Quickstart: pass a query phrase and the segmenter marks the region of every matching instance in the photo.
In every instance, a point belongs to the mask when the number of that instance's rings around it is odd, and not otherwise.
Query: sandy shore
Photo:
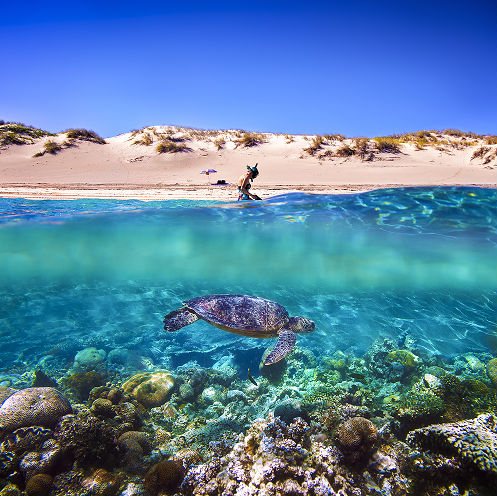
[[[353,193],[389,187],[412,186],[473,186],[497,188],[497,145],[487,145],[484,138],[469,138],[438,135],[435,143],[419,148],[413,143],[401,143],[396,153],[379,152],[373,139],[367,145],[373,151],[367,160],[356,155],[344,157],[339,155],[340,149],[358,147],[354,139],[325,139],[314,154],[308,151],[316,141],[316,136],[267,134],[259,135],[257,145],[248,147],[241,144],[245,134],[240,131],[203,131],[163,126],[156,126],[106,139],[106,145],[76,139],[67,147],[67,135],[63,133],[49,137],[38,138],[27,144],[3,146],[0,150],[0,197],[15,197],[31,199],[50,199],[105,198],[151,200],[181,199],[235,201],[238,197],[236,182],[248,165],[259,163],[260,175],[253,184],[253,192],[264,198],[292,192],[332,194]],[[158,153],[157,146],[163,142],[184,147],[184,151],[175,153]],[[48,140],[58,143],[62,148],[54,154],[42,153]],[[201,171],[214,168],[217,172],[207,177]],[[218,180],[225,180],[227,185],[211,185]]]
[[[231,186],[181,185],[163,185],[159,186],[137,185],[63,185],[0,185],[0,197],[7,198],[20,198],[40,200],[51,199],[79,199],[83,198],[104,199],[117,199],[121,200],[132,199],[146,201],[188,199],[193,200],[236,201],[238,194],[235,188]],[[312,194],[351,194],[385,188],[402,187],[398,184],[366,184],[362,185],[345,185],[331,187],[327,185],[306,185],[295,187],[284,185],[257,188],[257,193],[263,198],[268,198],[289,193],[301,192]],[[496,184],[458,184],[454,186],[469,186],[495,188]],[[427,186],[421,183],[420,186]]]

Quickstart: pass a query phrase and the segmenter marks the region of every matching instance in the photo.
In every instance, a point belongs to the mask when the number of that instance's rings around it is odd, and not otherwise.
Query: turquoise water
[[[295,194],[276,197],[266,201],[238,203],[183,201],[146,202],[100,200],[34,201],[0,198],[0,373],[19,375],[50,357],[69,363],[77,351],[90,345],[107,350],[125,348],[158,366],[173,368],[192,361],[206,368],[229,353],[240,371],[256,367],[269,342],[225,333],[201,321],[170,335],[162,331],[162,317],[189,298],[210,293],[246,293],[281,302],[292,315],[304,315],[317,322],[314,334],[299,336],[297,343],[310,349],[319,358],[341,350],[362,354],[378,337],[390,337],[402,346],[407,337],[415,341],[419,350],[444,357],[467,352],[497,352],[497,190],[470,188],[408,188],[339,196]]]

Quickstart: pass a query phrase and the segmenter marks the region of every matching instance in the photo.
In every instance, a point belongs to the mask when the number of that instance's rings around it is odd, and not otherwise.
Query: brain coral
[[[497,416],[485,414],[473,419],[459,422],[433,425],[412,431],[407,437],[407,442],[416,446],[431,450],[437,450],[443,452],[448,452],[465,462],[469,463],[485,472],[497,474]]]
[[[17,392],[6,399],[0,408],[0,429],[2,432],[7,431],[12,431],[20,427],[29,426],[39,426],[50,427],[56,424],[59,418],[67,414],[71,413],[72,409],[70,403],[60,392],[53,388],[49,387],[41,387],[37,388],[28,388]]]
[[[336,439],[341,449],[346,455],[350,455],[354,461],[358,460],[364,455],[368,454],[371,448],[378,439],[378,431],[371,421],[362,417],[354,417],[341,424],[337,432]]]
[[[163,492],[169,492],[175,490],[179,485],[183,479],[184,474],[182,468],[179,463],[171,460],[165,460],[152,466],[145,476],[144,484],[148,492],[153,495],[156,495]]]
[[[36,474],[28,480],[25,490],[27,496],[45,496],[49,494],[51,486],[53,481],[53,476],[46,474]]]
[[[2,405],[6,399],[16,392],[16,390],[7,387],[1,386],[0,387],[0,405]]]
[[[131,394],[134,398],[147,408],[151,408],[159,406],[165,403],[168,399],[171,393],[175,383],[174,377],[168,371],[155,371],[153,372],[145,372],[134,375],[123,384],[123,390],[127,393]]]
[[[493,358],[487,363],[486,368],[487,374],[490,379],[491,380],[493,385],[497,388],[497,358]]]

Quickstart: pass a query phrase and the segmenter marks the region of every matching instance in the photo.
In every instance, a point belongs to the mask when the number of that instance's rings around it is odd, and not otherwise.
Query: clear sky
[[[348,136],[376,136],[423,129],[455,128],[486,134],[497,134],[497,4],[496,0],[326,1],[303,0],[189,1],[48,1],[3,2],[0,15],[0,119],[23,122],[55,132],[76,126],[91,129],[106,137],[149,125],[170,124],[209,129],[239,128],[247,130],[292,133],[342,133]]]

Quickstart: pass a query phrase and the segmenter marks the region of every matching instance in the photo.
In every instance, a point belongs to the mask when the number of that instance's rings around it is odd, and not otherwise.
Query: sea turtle
[[[296,333],[311,333],[315,327],[314,322],[304,317],[289,317],[288,313],[284,307],[277,303],[263,298],[245,295],[227,294],[213,294],[194,298],[183,302],[183,307],[168,314],[164,318],[164,329],[170,332],[175,331],[200,319],[204,320],[214,326],[226,331],[251,337],[265,338],[278,337],[276,345],[266,358],[264,364],[268,365],[283,359],[293,348],[296,341]]]

